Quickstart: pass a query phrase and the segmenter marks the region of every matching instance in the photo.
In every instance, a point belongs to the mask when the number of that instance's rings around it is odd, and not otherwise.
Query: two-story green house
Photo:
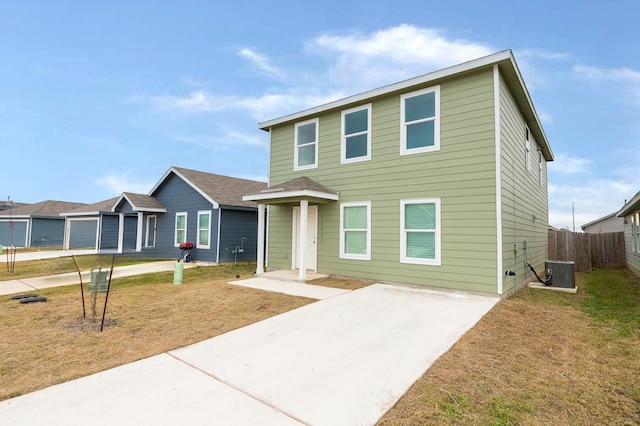
[[[258,124],[271,135],[269,189],[243,198],[259,203],[259,235],[266,235],[266,252],[259,246],[257,274],[264,273],[263,259],[269,269],[298,270],[298,279],[306,280],[307,270],[336,275],[505,295],[529,280],[526,260],[542,272],[547,253],[548,206],[546,162],[554,160],[551,148],[511,51],[505,51]]]

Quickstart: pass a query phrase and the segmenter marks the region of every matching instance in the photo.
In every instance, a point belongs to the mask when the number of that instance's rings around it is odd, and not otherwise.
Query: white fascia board
[[[513,62],[513,58],[510,50],[505,50],[500,52],[426,74],[358,94],[282,117],[262,122],[258,124],[259,128],[263,130],[268,130],[272,126],[291,121],[304,117],[317,114],[327,110],[343,107],[350,104],[361,102],[365,100],[427,83],[433,81],[477,68],[496,63],[500,61],[511,59]]]
[[[292,198],[302,198],[307,197],[311,198],[315,198],[338,201],[339,199],[339,195],[315,191],[305,190],[299,190],[301,191],[278,192],[274,192],[262,194],[258,194],[243,196],[243,201],[258,201],[275,199]]]
[[[640,208],[640,192],[638,192],[634,197],[621,208],[617,214],[618,217],[623,217],[629,213],[635,212],[635,208]]]

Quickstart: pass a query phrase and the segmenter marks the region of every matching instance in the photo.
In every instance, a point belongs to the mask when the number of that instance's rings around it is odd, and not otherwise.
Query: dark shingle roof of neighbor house
[[[183,178],[201,193],[220,205],[250,207],[256,207],[256,203],[252,201],[242,201],[243,194],[258,193],[267,188],[267,183],[261,182],[197,171],[178,167],[171,167],[160,182],[151,190],[150,195],[156,190],[167,175],[172,171]]]
[[[83,203],[67,202],[63,201],[47,200],[38,203],[19,206],[3,212],[2,216],[59,216],[61,212],[73,211],[86,205]]]
[[[132,205],[133,209],[144,210],[148,209],[159,210],[165,210],[164,206],[156,199],[150,196],[143,194],[132,193],[128,192],[124,192],[118,199],[125,197]]]
[[[83,206],[74,210],[69,210],[61,212],[61,215],[65,216],[68,215],[72,215],[112,211],[112,208],[119,197],[116,197],[90,204],[83,205]]]

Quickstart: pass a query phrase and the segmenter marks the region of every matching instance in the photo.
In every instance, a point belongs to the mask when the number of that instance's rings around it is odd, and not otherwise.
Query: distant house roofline
[[[584,232],[585,228],[586,228],[595,224],[611,218],[616,216],[617,214],[617,212],[613,212],[613,213],[592,221],[588,223],[581,225],[581,228]]]

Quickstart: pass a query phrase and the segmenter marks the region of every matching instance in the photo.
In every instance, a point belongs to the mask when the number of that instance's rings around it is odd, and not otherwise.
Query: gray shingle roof
[[[59,216],[59,213],[73,211],[87,205],[83,203],[67,202],[63,201],[47,200],[38,203],[19,206],[2,212],[2,216]]]
[[[109,199],[90,204],[84,205],[81,207],[74,210],[66,210],[61,213],[70,213],[74,214],[86,212],[86,213],[111,211],[111,210],[115,203],[120,197],[115,197]]]
[[[262,182],[214,174],[176,167],[171,167],[216,202],[221,205],[234,206],[255,207],[256,203],[252,201],[242,201],[243,194],[258,193],[267,188],[267,184]]]
[[[273,185],[268,189],[271,191],[276,191],[280,189],[287,192],[292,191],[300,191],[305,190],[336,194],[336,192],[331,190],[309,178],[304,176],[285,182],[278,185]]]
[[[144,210],[145,209],[164,209],[164,206],[156,199],[150,196],[143,194],[132,193],[127,192],[122,193],[129,199],[135,208]]]

